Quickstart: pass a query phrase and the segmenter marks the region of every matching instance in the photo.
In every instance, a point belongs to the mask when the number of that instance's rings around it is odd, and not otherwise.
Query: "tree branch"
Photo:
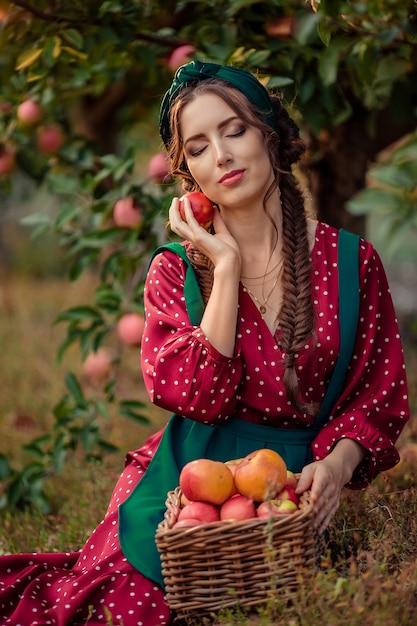
[[[23,9],[30,13],[34,16],[40,19],[47,21],[54,21],[56,22],[63,21],[63,18],[57,17],[56,15],[45,13],[37,9],[25,0],[11,0],[11,4],[18,6]]]
[[[78,21],[53,14],[45,13],[37,9],[25,0],[11,0],[11,4],[18,6],[30,13],[35,17],[45,21],[56,22],[56,23],[63,22],[78,23]],[[142,32],[138,32],[134,37],[138,40],[165,46],[173,49],[179,46],[192,43],[189,41],[172,38],[168,38],[154,34]],[[97,25],[100,22],[93,22]]]

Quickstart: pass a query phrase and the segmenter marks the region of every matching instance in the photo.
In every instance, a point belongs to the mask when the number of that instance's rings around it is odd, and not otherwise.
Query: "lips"
[[[230,172],[228,172],[222,176],[222,177],[219,181],[220,184],[225,185],[231,185],[236,183],[240,181],[243,177],[245,173],[245,170],[234,170]]]

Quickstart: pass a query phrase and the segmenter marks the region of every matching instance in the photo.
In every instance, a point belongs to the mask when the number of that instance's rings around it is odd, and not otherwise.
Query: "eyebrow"
[[[217,129],[220,130],[226,126],[231,122],[235,120],[240,120],[239,116],[235,115],[234,115],[219,123]],[[190,142],[196,140],[206,137],[205,133],[200,133],[192,136],[188,138],[184,141],[184,147]]]

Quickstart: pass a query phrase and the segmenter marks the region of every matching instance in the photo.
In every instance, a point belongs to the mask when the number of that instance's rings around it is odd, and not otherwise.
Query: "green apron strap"
[[[186,262],[187,266],[184,288],[185,302],[190,321],[193,326],[199,326],[205,308],[198,282],[191,263],[187,255],[184,245],[178,242],[171,242],[157,248],[152,255],[151,260],[160,252],[165,249],[176,253]]]
[[[315,422],[315,426],[323,426],[326,422],[332,409],[341,393],[349,364],[351,360],[357,329],[359,313],[359,297],[360,293],[359,282],[359,236],[342,229],[339,233],[338,254],[339,307],[340,345],[339,356],[319,412]]]

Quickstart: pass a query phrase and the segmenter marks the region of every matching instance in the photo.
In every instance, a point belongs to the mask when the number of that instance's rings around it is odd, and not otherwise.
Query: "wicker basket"
[[[161,556],[167,603],[179,618],[198,616],[236,605],[244,607],[262,604],[273,597],[275,591],[282,587],[293,588],[316,569],[318,554],[318,543],[313,527],[313,511],[307,493],[301,498],[300,509],[293,514],[265,519],[254,518],[238,522],[218,521],[191,527],[172,528],[179,515],[181,492],[180,487],[168,493],[165,517],[158,527],[156,535],[156,543]]]

